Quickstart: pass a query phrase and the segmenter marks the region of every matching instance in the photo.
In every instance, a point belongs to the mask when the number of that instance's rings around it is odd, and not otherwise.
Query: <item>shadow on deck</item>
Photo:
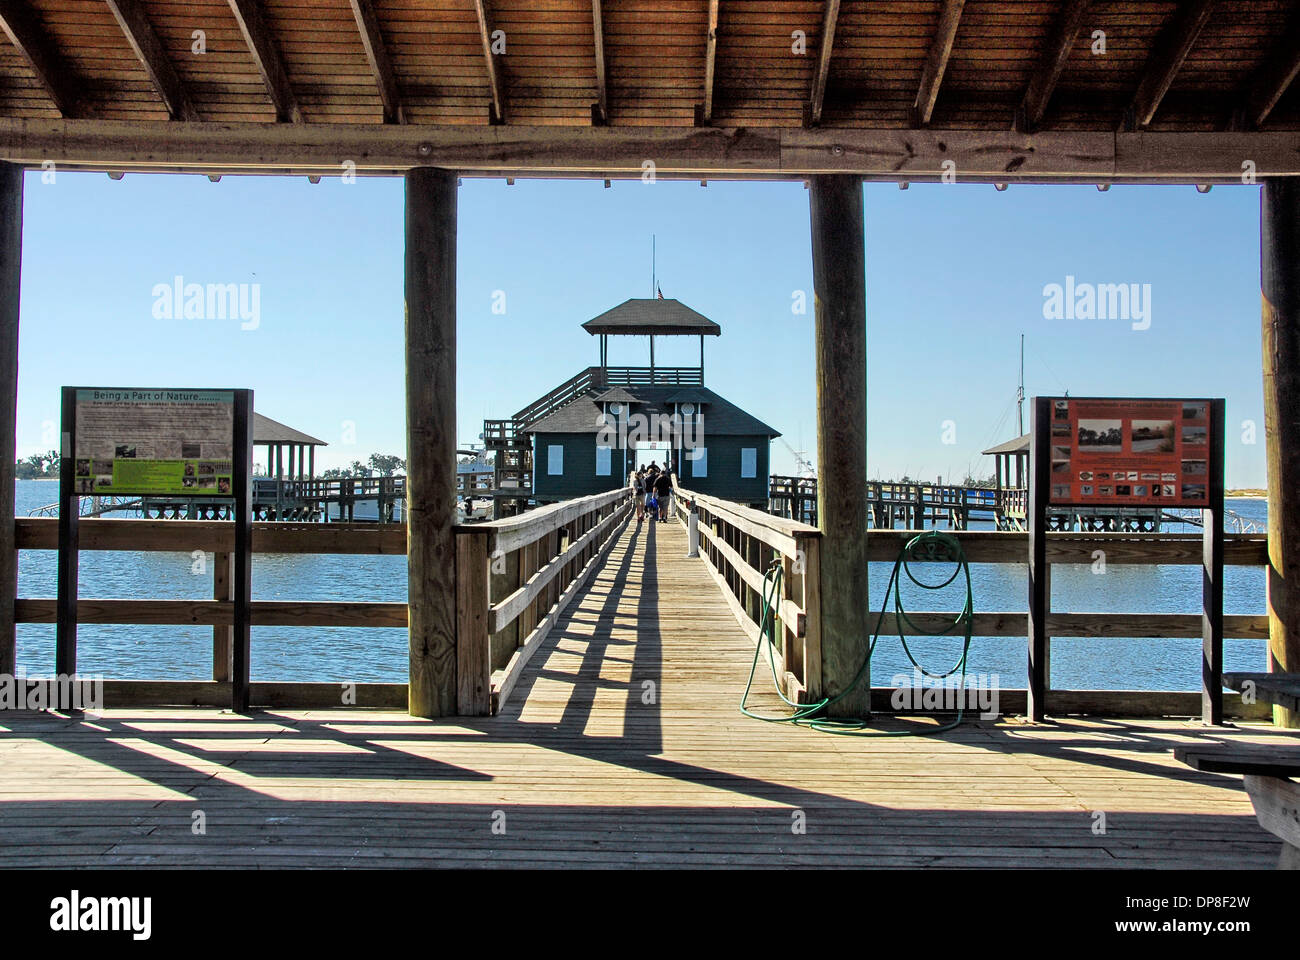
[[[743,718],[736,709],[753,650],[700,561],[685,559],[685,533],[675,524],[631,523],[604,565],[548,636],[500,717],[436,721],[368,710],[270,711],[245,717],[199,708],[118,710],[79,723],[43,713],[0,717],[0,866],[623,866],[1273,867],[1280,843],[1258,826],[1238,778],[1197,773],[1173,761],[1170,748],[1189,741],[1294,740],[1263,726],[1206,730],[1192,723],[1076,720],[1034,727],[1011,721],[970,723],[944,736],[883,739],[840,737]],[[1105,812],[1105,833],[1095,833],[1096,812]],[[774,695],[758,708],[781,713]],[[200,811],[206,833],[193,832]]]

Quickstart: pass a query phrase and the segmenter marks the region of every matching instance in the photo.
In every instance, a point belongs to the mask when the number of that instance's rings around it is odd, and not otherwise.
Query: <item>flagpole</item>
[[[652,233],[652,282],[651,299],[655,299],[657,287],[656,238]]]

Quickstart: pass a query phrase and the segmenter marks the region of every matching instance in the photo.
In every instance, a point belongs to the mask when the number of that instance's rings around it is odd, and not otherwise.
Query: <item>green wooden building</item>
[[[485,423],[485,440],[498,450],[498,462],[526,465],[534,500],[542,504],[621,487],[638,464],[651,461],[672,466],[681,485],[697,492],[767,507],[770,443],[780,433],[704,386],[705,337],[721,335],[720,325],[673,299],[630,299],[582,325],[600,340],[599,366],[590,367],[515,415],[512,420]],[[655,365],[654,339],[664,336],[697,336],[700,342],[700,365],[687,367]],[[649,336],[649,366],[615,367],[608,364],[608,338],[612,336]]]

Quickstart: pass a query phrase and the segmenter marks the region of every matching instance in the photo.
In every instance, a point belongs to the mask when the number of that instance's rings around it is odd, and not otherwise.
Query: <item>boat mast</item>
[[[1020,337],[1020,369],[1018,390],[1017,397],[1018,419],[1018,432],[1017,436],[1023,436],[1024,432],[1023,415],[1023,406],[1025,397],[1024,384],[1024,334],[1022,333]]]

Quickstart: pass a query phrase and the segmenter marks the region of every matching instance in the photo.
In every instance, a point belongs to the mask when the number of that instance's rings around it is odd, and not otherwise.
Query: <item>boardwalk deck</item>
[[[868,739],[833,736],[745,719],[736,710],[752,650],[700,561],[685,559],[685,535],[677,525],[631,523],[604,566],[551,632],[500,717],[438,722],[367,710],[273,711],[246,717],[198,709],[117,710],[81,723],[41,714],[0,715],[0,866],[323,867],[424,866],[637,866],[1274,867],[1280,843],[1258,826],[1239,777],[1200,773],[1175,762],[1170,748],[1187,743],[1296,743],[1296,736],[1257,724],[1209,731],[1193,723],[1075,720],[1035,727],[1013,721],[972,723],[941,738]],[[1093,833],[1098,811],[1105,813],[1105,833]]]

